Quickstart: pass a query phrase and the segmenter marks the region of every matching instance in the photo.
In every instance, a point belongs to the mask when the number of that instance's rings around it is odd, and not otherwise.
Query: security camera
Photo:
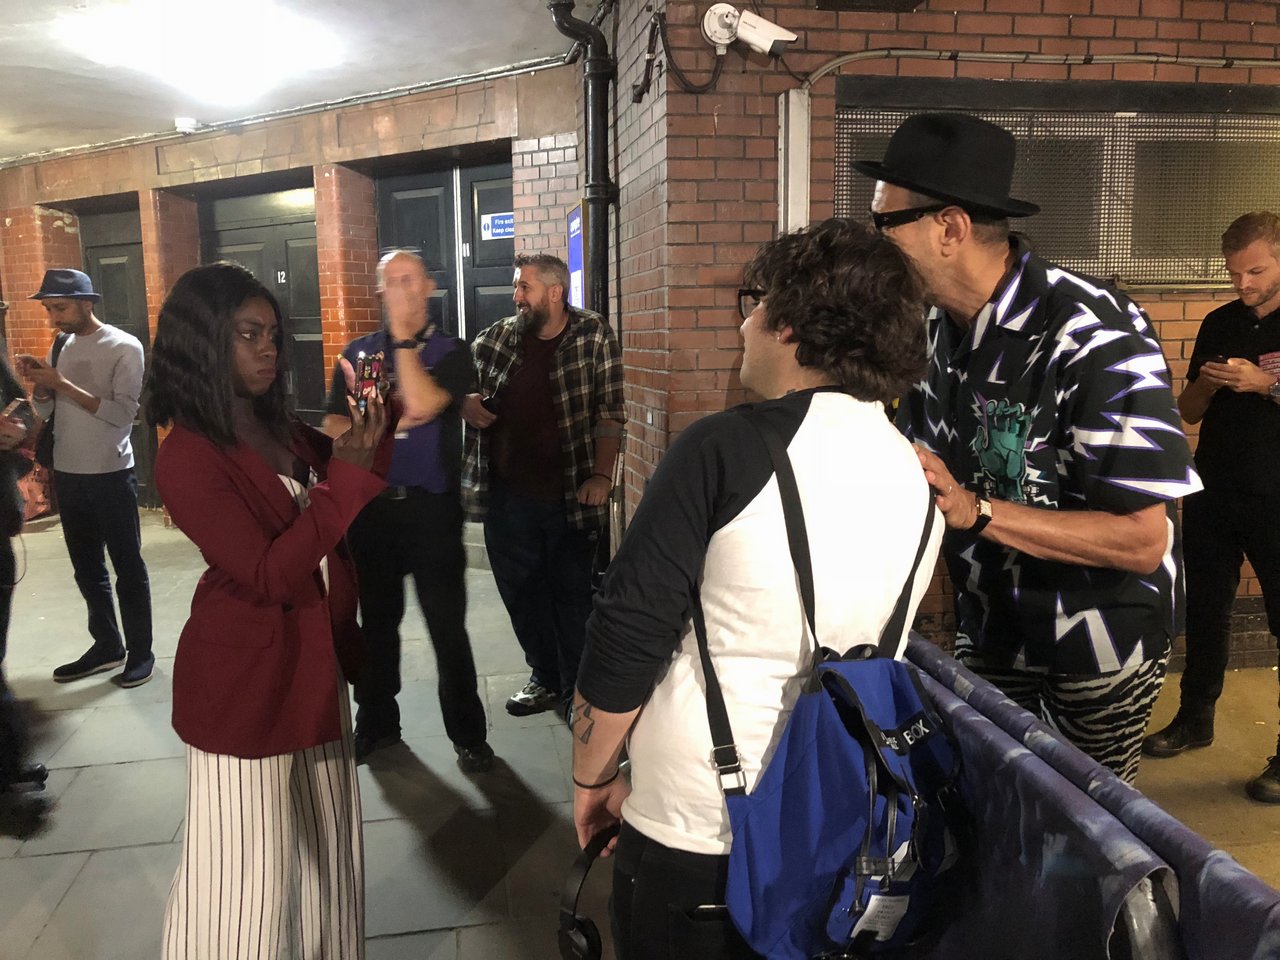
[[[797,35],[780,27],[749,11],[739,11],[729,3],[716,3],[708,9],[702,22],[702,30],[705,38],[722,54],[730,43],[736,40],[743,42],[758,52],[774,57],[781,56],[788,44],[798,40]]]

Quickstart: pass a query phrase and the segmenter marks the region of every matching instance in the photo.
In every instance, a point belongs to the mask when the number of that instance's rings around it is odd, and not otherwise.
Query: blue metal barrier
[[[1035,789],[1057,789],[1089,803],[1077,813],[1092,818],[1099,809],[1136,839],[1135,856],[1145,860],[1149,853],[1172,870],[1176,883],[1154,870],[1142,878],[1124,874],[1125,891],[1113,914],[1110,900],[1105,907],[1111,918],[1107,935],[1113,951],[1127,950],[1134,960],[1170,957],[1169,949],[1180,949],[1187,960],[1257,960],[1280,957],[1280,894],[1111,773],[1056,735],[1050,728],[919,636],[912,635],[906,657],[923,671],[926,688],[952,726],[966,763],[975,768],[965,774],[972,803],[983,809],[985,793],[1008,794],[1016,783],[1036,784]],[[1044,799],[1022,793],[1028,809],[1011,809],[1008,829],[1025,830],[1024,819],[1035,819]],[[994,856],[984,845],[1000,842],[999,824],[987,822],[978,836],[977,869]],[[1026,755],[1032,755],[1057,778],[1016,780],[1010,775],[1016,766],[1036,766]],[[1167,933],[1171,913],[1176,914],[1179,944],[1172,948]],[[1024,866],[1016,861],[1004,867],[1020,871]],[[1027,883],[1040,883],[1041,877],[1026,876]],[[1050,956],[1046,953],[1028,953],[1023,956]]]

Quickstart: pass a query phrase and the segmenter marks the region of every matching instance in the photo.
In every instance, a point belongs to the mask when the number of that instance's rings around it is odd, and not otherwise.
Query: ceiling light
[[[234,108],[251,104],[298,75],[341,63],[341,44],[325,26],[268,0],[220,0],[216,5],[203,0],[124,0],[60,16],[57,33],[68,38],[68,48],[104,66],[144,72],[198,102]],[[83,43],[86,36],[94,37],[92,45]]]

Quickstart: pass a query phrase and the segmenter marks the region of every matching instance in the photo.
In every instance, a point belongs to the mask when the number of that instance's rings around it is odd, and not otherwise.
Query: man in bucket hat
[[[142,555],[131,430],[139,406],[144,360],[142,345],[135,337],[96,318],[92,305],[100,299],[87,275],[75,269],[48,269],[39,291],[30,298],[41,302],[59,333],[60,349],[43,361],[27,354],[16,357],[21,375],[30,382],[35,409],[46,422],[54,415],[53,475],[63,531],[77,584],[88,606],[88,628],[94,643],[80,658],[54,669],[54,681],[65,682],[124,667],[116,682],[128,688],[147,682],[152,675],[152,618],[148,574]],[[104,560],[104,547],[115,570],[121,621],[117,621],[109,576]]]
[[[1037,205],[1010,197],[1016,149],[1011,133],[976,116],[944,113],[911,116],[893,134],[882,162],[855,161],[855,170],[878,180],[870,214],[875,225],[913,258],[926,284],[931,363],[927,377],[904,399],[898,419],[913,441],[950,531],[943,549],[956,593],[957,657],[1127,781],[1136,776],[1142,737],[1164,675],[1172,638],[1181,630],[1183,588],[1175,500],[1201,488],[1171,394],[1170,375],[1153,328],[1142,310],[1123,295],[1037,258],[1024,238],[1010,234],[1008,218],[1034,216]]]

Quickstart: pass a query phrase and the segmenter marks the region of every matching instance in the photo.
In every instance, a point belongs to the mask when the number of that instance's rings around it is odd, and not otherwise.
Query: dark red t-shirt
[[[536,499],[554,501],[564,497],[563,456],[551,381],[554,354],[564,335],[563,331],[553,339],[544,340],[531,333],[524,333],[522,341],[523,359],[501,388],[497,418],[492,426],[490,466],[493,474],[513,492]]]

